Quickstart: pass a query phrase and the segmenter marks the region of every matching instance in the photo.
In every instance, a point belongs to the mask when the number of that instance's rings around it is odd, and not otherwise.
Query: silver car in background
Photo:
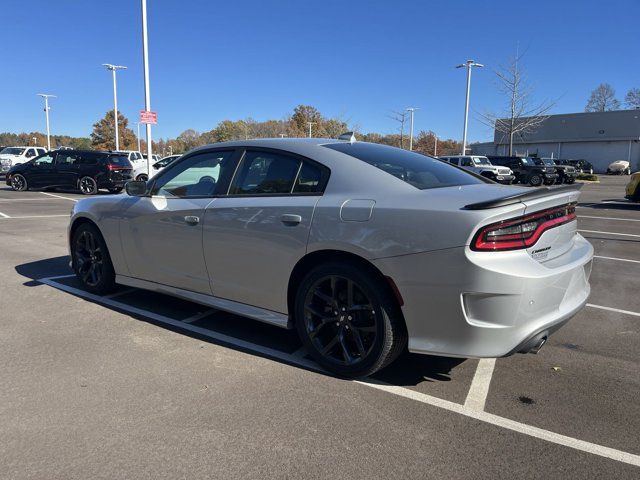
[[[74,205],[68,230],[72,265],[84,288],[97,294],[109,291],[116,283],[162,292],[286,328],[295,328],[312,357],[323,367],[343,377],[367,376],[392,362],[402,351],[464,357],[498,357],[517,352],[537,351],[552,332],[578,312],[587,302],[593,248],[576,230],[575,206],[580,192],[574,187],[532,189],[499,185],[431,157],[388,146],[348,140],[282,138],[219,143],[199,148],[176,160],[147,183],[129,182],[126,195],[85,198]]]

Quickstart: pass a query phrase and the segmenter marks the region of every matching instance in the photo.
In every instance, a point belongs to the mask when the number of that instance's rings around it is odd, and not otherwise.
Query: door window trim
[[[323,196],[332,171],[327,166],[309,158],[295,153],[280,149],[274,148],[245,146],[247,147],[239,147],[241,154],[237,162],[236,167],[226,189],[226,195],[219,195],[231,198],[280,197],[313,196]],[[260,152],[277,154],[291,157],[300,161],[290,192],[286,193],[268,193],[234,194],[230,193],[231,188],[244,162],[247,151],[254,152]],[[318,192],[293,192],[303,166],[305,162],[320,169],[321,175]]]

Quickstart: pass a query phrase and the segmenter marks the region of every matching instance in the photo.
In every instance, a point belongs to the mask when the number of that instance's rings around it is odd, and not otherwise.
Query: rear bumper
[[[502,357],[516,351],[541,332],[553,332],[583,308],[590,293],[589,278],[594,248],[580,235],[576,235],[572,248],[559,257],[543,264],[535,260],[525,251],[499,252],[473,252],[464,247],[428,253],[381,259],[374,262],[381,271],[393,278],[406,304],[402,307],[409,335],[409,350],[418,353],[463,357]]]

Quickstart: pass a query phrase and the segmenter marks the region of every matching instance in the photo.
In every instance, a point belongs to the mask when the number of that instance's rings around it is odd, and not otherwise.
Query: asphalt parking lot
[[[345,381],[323,373],[306,357],[294,333],[154,293],[124,287],[107,297],[92,296],[79,289],[68,266],[66,231],[71,204],[82,196],[68,192],[13,192],[3,185],[0,189],[0,348],[0,439],[1,477],[14,479],[159,478],[501,478],[640,478],[640,226],[640,205],[623,200],[626,177],[601,177],[601,184],[584,185],[578,209],[580,231],[595,247],[590,304],[554,336],[539,353],[482,361],[407,355],[369,381]]]

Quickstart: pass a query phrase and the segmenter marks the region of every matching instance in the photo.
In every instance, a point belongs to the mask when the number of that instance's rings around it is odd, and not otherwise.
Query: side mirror
[[[146,182],[142,181],[130,181],[125,184],[125,189],[126,193],[130,196],[145,196],[147,192],[147,186]]]

